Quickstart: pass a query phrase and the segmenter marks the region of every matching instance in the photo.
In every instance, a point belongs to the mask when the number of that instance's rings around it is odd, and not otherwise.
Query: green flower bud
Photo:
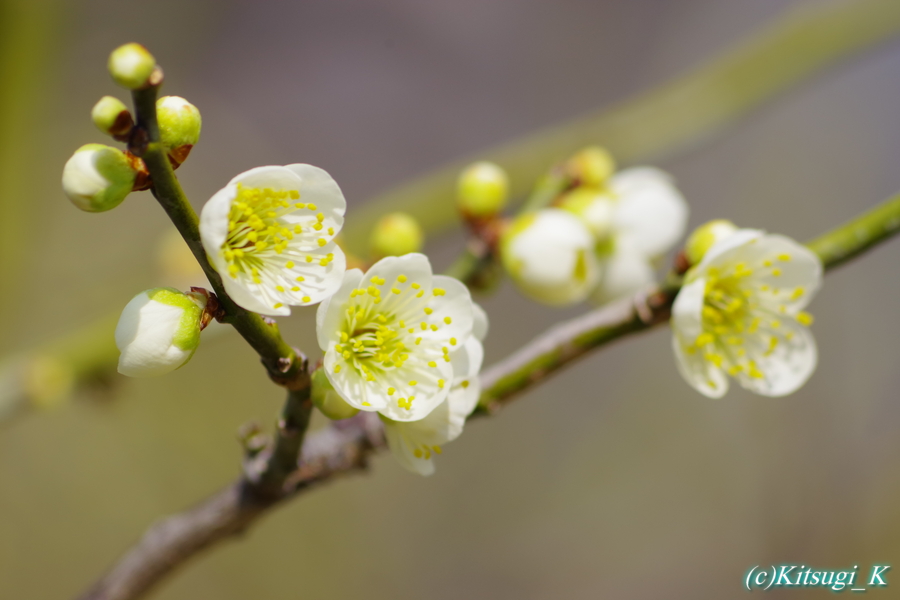
[[[694,230],[688,239],[685,246],[685,253],[690,265],[696,265],[700,263],[708,250],[716,243],[728,237],[738,229],[731,221],[719,219],[708,222]]]
[[[311,376],[311,383],[312,387],[311,398],[315,406],[328,418],[334,420],[340,420],[352,417],[357,414],[360,410],[346,403],[338,394],[328,379],[323,369],[316,369]]]
[[[184,294],[172,288],[154,288],[138,294],[124,308],[115,331],[116,346],[121,352],[117,369],[121,374],[132,377],[145,377],[162,375],[181,367],[192,357],[200,341],[201,321],[208,297],[198,293]]]
[[[464,169],[458,179],[457,185],[458,193],[458,206],[463,215],[468,217],[481,218],[491,217],[500,213],[505,206],[508,198],[508,178],[504,170],[496,164],[488,162],[477,162]]]
[[[602,187],[615,171],[616,165],[613,157],[607,150],[598,146],[591,146],[582,150],[569,159],[567,166],[569,173],[578,179],[582,185],[594,187]]]
[[[153,84],[151,76],[156,68],[156,60],[143,45],[135,43],[130,43],[121,46],[114,50],[110,55],[108,63],[108,69],[114,80],[119,85],[130,90],[141,89]]]
[[[189,102],[183,98],[175,96],[166,96],[157,100],[157,114],[162,142],[169,153],[180,164],[187,156],[192,146],[196,144],[199,140],[201,128],[201,116],[199,110]]]
[[[422,248],[424,240],[424,234],[417,220],[407,213],[399,212],[386,215],[377,222],[371,234],[370,241],[371,253],[378,259],[388,256],[400,256],[418,251]]]
[[[131,115],[124,103],[112,96],[104,96],[94,106],[91,113],[92,120],[99,130],[108,135],[115,136],[126,136],[131,130],[134,123]]]
[[[63,189],[67,196],[78,208],[90,212],[102,212],[113,208],[120,204],[133,189],[137,173],[126,155],[121,150],[100,144],[87,144],[78,149],[65,165],[62,180]]]

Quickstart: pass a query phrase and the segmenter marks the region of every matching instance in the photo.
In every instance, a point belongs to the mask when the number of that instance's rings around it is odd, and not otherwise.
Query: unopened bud
[[[143,45],[135,43],[131,43],[120,46],[109,55],[108,70],[117,84],[127,89],[135,90],[144,88],[154,84],[151,77],[156,69],[156,60]]]
[[[78,149],[65,165],[62,180],[63,189],[67,196],[78,208],[90,212],[102,212],[118,206],[133,189],[137,173],[130,160],[121,150],[100,144],[87,144]]]
[[[614,198],[608,194],[591,187],[578,187],[564,194],[558,202],[558,207],[579,217],[588,227],[598,240],[605,240],[612,232],[616,205]]]
[[[409,214],[401,212],[397,212],[383,216],[376,224],[371,234],[370,245],[372,255],[378,259],[389,256],[401,256],[409,253],[418,252],[423,247],[424,235],[422,229],[417,220]]]
[[[580,151],[569,159],[567,163],[567,169],[572,177],[576,178],[582,186],[602,187],[616,170],[615,160],[607,150],[598,146],[591,146]]]
[[[201,322],[208,297],[198,293],[185,294],[172,288],[155,288],[138,294],[124,308],[115,331],[116,344],[121,353],[118,365],[119,373],[132,377],[159,376],[180,368],[191,358],[200,342]]]
[[[340,397],[328,379],[323,369],[316,369],[311,376],[311,383],[312,387],[311,398],[315,406],[328,418],[334,420],[340,420],[352,417],[358,413],[360,410],[350,405]]]
[[[519,289],[532,299],[550,305],[568,305],[585,299],[597,281],[599,274],[599,268],[594,253],[594,238],[581,220],[564,210],[552,208],[523,214],[514,221],[503,235],[500,246],[502,263]]]
[[[91,115],[93,121],[96,127],[105,134],[118,138],[123,138],[129,134],[134,124],[133,119],[125,104],[115,97],[109,96],[104,96],[95,105],[92,110]]]
[[[201,128],[201,116],[199,110],[192,104],[183,98],[175,96],[165,96],[157,100],[157,116],[160,129],[161,140],[171,158],[178,164],[184,162],[191,149],[199,140]]]
[[[688,239],[685,246],[685,254],[691,266],[695,265],[700,263],[708,250],[718,242],[732,235],[738,228],[731,221],[719,219],[710,221],[695,229]]]
[[[482,218],[495,216],[503,210],[507,202],[509,182],[506,172],[496,164],[488,162],[477,162],[464,169],[458,179],[457,185],[459,210],[467,217]]]

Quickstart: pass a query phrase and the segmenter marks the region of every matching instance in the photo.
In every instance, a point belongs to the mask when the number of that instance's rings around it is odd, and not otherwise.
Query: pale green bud
[[[158,376],[180,368],[191,358],[200,343],[201,321],[207,300],[205,295],[197,293],[185,294],[172,288],[154,288],[138,294],[124,308],[115,331],[116,346],[121,352],[118,365],[119,373],[132,377]]]
[[[340,420],[352,417],[360,411],[349,404],[340,397],[328,379],[323,369],[318,369],[312,373],[311,380],[312,389],[311,398],[315,406],[328,418],[334,420]]]
[[[578,187],[562,195],[558,202],[558,207],[578,216],[588,227],[596,238],[600,241],[607,239],[611,234],[613,227],[616,203],[611,195],[592,187]]]
[[[91,113],[92,120],[97,128],[104,133],[111,136],[125,136],[130,132],[133,126],[133,119],[125,104],[115,97],[109,96],[104,96],[94,106]]]
[[[78,208],[90,212],[102,212],[118,206],[133,189],[137,173],[125,153],[118,149],[100,144],[88,144],[79,148],[67,162],[64,168],[62,180],[63,189],[67,196]]]
[[[417,252],[422,248],[424,240],[424,234],[417,220],[409,214],[401,212],[397,212],[383,216],[376,224],[370,236],[370,246],[372,254],[378,259],[389,256],[400,256],[410,253]]]
[[[189,102],[183,98],[175,96],[166,96],[157,100],[157,115],[162,142],[170,153],[183,153],[185,158],[191,147],[199,141],[201,126],[201,116],[199,110]],[[182,162],[183,158],[177,162]]]
[[[708,250],[718,242],[732,235],[738,229],[731,221],[719,219],[710,221],[695,229],[688,239],[685,246],[685,253],[690,265],[695,265],[700,263]]]
[[[464,169],[458,179],[457,185],[459,210],[467,217],[482,218],[491,217],[500,213],[507,203],[509,182],[506,172],[496,164],[488,162],[477,162]]]
[[[600,274],[599,267],[594,254],[594,239],[586,225],[578,218],[567,211],[555,207],[523,214],[516,218],[502,235],[500,245],[502,263],[517,286],[524,294],[541,303],[560,306],[576,303],[585,299],[596,284]]]
[[[114,80],[119,85],[130,90],[141,89],[153,84],[151,76],[156,68],[156,60],[143,45],[135,43],[130,43],[121,46],[114,50],[110,55],[108,63],[108,69]]]
[[[567,166],[569,173],[578,179],[583,186],[602,187],[613,174],[616,168],[615,160],[607,150],[598,146],[591,146],[580,151],[568,160]]]

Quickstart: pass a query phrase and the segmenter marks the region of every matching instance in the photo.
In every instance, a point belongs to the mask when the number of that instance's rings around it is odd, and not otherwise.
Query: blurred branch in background
[[[761,32],[685,76],[612,108],[564,123],[447,165],[429,174],[380,195],[357,210],[343,231],[352,252],[363,251],[369,228],[383,212],[405,211],[420,221],[426,233],[444,230],[455,224],[454,184],[460,170],[475,160],[486,160],[499,164],[510,176],[512,197],[523,197],[549,166],[582,147],[598,143],[606,148],[622,163],[659,160],[712,137],[759,106],[836,63],[900,33],[900,3],[890,0],[810,3],[792,11]]]
[[[523,197],[550,165],[585,145],[601,143],[627,164],[672,155],[718,133],[759,106],[836,63],[900,33],[900,3],[890,0],[862,0],[809,5],[793,11],[755,36],[685,76],[611,109],[560,125],[476,155],[495,162],[510,172],[513,196]],[[0,420],[36,407],[62,402],[73,387],[113,373],[117,355],[112,334],[115,315],[101,320],[51,344],[0,360]],[[466,158],[379,196],[358,209],[343,231],[351,252],[365,254],[369,228],[382,214],[399,210],[412,214],[431,232],[443,230],[456,223],[455,182],[460,170],[473,159]],[[8,46],[2,66],[7,76],[30,78],[43,71],[34,67],[43,55],[31,47],[52,34],[52,28],[40,17],[42,3],[3,3],[5,12],[15,6],[18,18],[1,20],[15,35],[0,36],[0,43]],[[26,126],[28,110],[37,111],[27,102],[29,86],[3,86],[0,108],[1,132],[19,131]],[[23,216],[12,213],[28,203],[4,202],[4,218],[0,220],[0,244],[14,248]],[[0,172],[10,175],[4,181],[16,181],[18,159],[10,144],[27,136],[8,135],[0,139]],[[453,268],[453,275],[462,278],[485,263],[468,251]],[[53,372],[57,385],[34,386],[32,373]],[[16,269],[16,264],[8,259],[18,253],[0,251],[0,269]],[[77,344],[78,339],[89,340],[82,351]]]
[[[253,493],[253,484],[242,478],[194,508],[161,521],[150,528],[139,543],[122,557],[118,563],[83,596],[80,600],[131,600],[141,596],[175,569],[204,549],[243,531],[270,508],[323,481],[366,468],[368,456],[386,445],[375,413],[361,413],[350,419],[334,422],[327,428],[306,437],[296,471],[288,476],[278,495],[259,496]],[[616,302],[555,326],[506,359],[482,374],[481,410],[472,415],[490,414],[521,392],[544,381],[551,375],[589,352],[628,335],[645,331],[666,321],[679,287],[677,283],[651,294]],[[815,240],[808,245],[820,256],[827,271],[900,232],[900,194]]]

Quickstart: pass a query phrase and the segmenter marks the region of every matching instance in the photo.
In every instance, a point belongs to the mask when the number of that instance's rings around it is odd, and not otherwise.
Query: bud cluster
[[[88,144],[78,149],[64,167],[62,182],[63,190],[77,208],[92,212],[101,212],[118,206],[130,192],[147,189],[152,186],[147,168],[138,156],[144,149],[146,133],[136,127],[134,117],[122,101],[112,96],[104,96],[92,107],[91,118],[97,129],[115,140],[129,144],[129,151],[100,144]],[[181,165],[200,138],[201,118],[197,108],[182,98],[167,95],[156,102],[157,118],[162,144],[174,169]],[[162,72],[153,56],[141,45],[132,43],[123,45],[112,52],[108,62],[108,69],[114,81],[128,90],[137,91],[156,86],[162,82]]]

